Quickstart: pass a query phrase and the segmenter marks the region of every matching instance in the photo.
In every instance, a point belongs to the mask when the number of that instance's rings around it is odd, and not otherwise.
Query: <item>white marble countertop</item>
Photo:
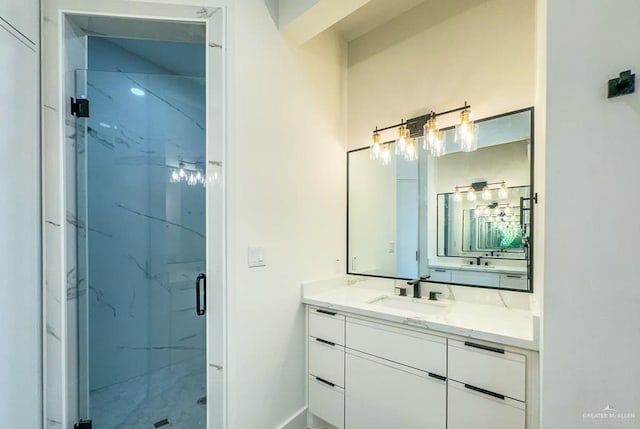
[[[537,351],[539,346],[537,335],[538,330],[533,327],[538,323],[538,317],[529,309],[509,307],[505,302],[502,306],[445,299],[432,313],[419,312],[410,310],[382,307],[371,302],[386,296],[394,295],[380,287],[368,287],[363,284],[345,285],[323,289],[303,288],[302,303],[378,319],[424,328],[445,333]],[[405,297],[406,301],[417,300],[411,297]],[[427,298],[422,298],[419,302],[425,302]]]

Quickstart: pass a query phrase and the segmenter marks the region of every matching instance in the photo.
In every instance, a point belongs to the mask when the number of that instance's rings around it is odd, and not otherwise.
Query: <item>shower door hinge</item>
[[[92,429],[92,421],[90,420],[80,420],[79,422],[74,425],[74,429]]]
[[[71,114],[80,118],[87,118],[90,116],[89,111],[89,100],[85,99],[75,99],[72,97],[70,98],[71,106]]]

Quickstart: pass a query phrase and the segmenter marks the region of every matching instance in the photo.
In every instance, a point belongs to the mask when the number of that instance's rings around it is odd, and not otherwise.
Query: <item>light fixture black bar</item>
[[[439,116],[448,114],[460,111],[471,108],[471,105],[465,104],[464,106],[449,110],[444,112],[436,113],[432,116],[438,117]]]
[[[402,126],[405,126],[411,123],[427,119],[431,117],[436,117],[460,111],[471,108],[471,106],[465,102],[465,105],[463,106],[446,111],[437,113],[433,111],[425,115],[419,116],[400,123],[389,126],[382,128],[376,128],[373,133],[384,131]]]
[[[383,131],[399,127],[408,124],[408,121],[404,121],[404,122],[378,129],[377,127],[373,132],[375,132],[373,133]]]

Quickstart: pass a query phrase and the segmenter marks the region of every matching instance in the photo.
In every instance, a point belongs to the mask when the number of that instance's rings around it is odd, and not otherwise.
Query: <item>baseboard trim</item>
[[[278,425],[278,429],[305,429],[307,426],[307,406],[305,406],[279,426]]]

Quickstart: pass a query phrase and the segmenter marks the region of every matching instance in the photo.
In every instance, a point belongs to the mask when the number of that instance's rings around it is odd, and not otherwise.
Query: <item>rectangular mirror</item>
[[[386,164],[372,158],[369,147],[348,152],[348,273],[405,279],[430,276],[428,281],[524,291],[531,291],[532,242],[533,150],[533,107],[477,121],[478,135],[478,149],[472,152],[462,152],[455,141],[454,128],[444,129],[446,154],[435,158],[421,149],[417,160],[407,161],[395,154],[395,142],[388,143],[390,156]],[[423,142],[421,117],[407,121],[419,148]]]

